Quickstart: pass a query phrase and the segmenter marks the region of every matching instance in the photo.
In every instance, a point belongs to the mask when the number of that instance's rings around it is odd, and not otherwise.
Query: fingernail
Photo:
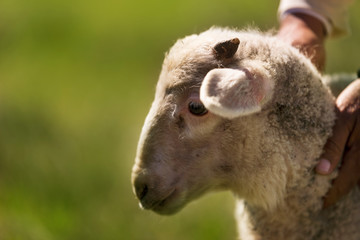
[[[320,159],[320,160],[317,166],[316,167],[316,171],[321,174],[328,174],[330,169],[331,165],[330,161],[326,159]]]

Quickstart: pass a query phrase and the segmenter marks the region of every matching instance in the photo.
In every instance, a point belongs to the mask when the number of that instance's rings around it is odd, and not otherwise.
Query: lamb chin
[[[168,216],[173,215],[179,212],[184,206],[185,205],[172,205],[172,207],[169,203],[169,205],[159,206],[156,207],[151,210],[160,215]]]
[[[180,211],[186,204],[186,203],[181,201],[178,197],[179,197],[179,193],[178,195],[176,191],[175,192],[155,206],[151,209],[153,211],[161,215],[172,215]]]

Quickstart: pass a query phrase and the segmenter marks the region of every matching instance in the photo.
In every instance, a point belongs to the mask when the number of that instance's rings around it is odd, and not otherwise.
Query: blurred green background
[[[118,239],[143,240],[236,239],[236,229],[233,217],[234,203],[230,193],[211,194],[191,204],[175,216],[165,217],[146,211],[141,211],[131,189],[130,173],[142,124],[152,101],[155,86],[164,54],[177,38],[202,31],[214,25],[240,27],[254,25],[266,30],[277,26],[276,14],[277,2],[263,0],[241,1],[228,0],[220,1],[198,0],[169,1],[61,0],[0,0],[0,240]],[[360,0],[351,9],[351,20],[352,36],[329,41],[327,72],[354,72],[359,68],[360,36]]]

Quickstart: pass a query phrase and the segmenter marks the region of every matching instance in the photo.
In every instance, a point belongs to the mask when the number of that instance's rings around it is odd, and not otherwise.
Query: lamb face
[[[193,35],[178,41],[171,49],[165,59],[156,90],[155,98],[142,130],[132,177],[134,191],[139,199],[142,207],[163,214],[175,213],[192,200],[211,190],[218,189],[228,189],[249,202],[267,208],[273,207],[284,198],[285,186],[292,186],[286,181],[290,170],[300,168],[292,165],[301,162],[307,170],[312,167],[330,133],[334,118],[330,95],[320,81],[320,77],[310,61],[289,46],[279,43],[275,38],[254,33],[212,29],[199,35]],[[298,178],[292,177],[294,181]]]
[[[136,163],[133,169],[133,182],[135,190],[143,208],[153,210],[161,214],[171,214],[182,208],[186,203],[202,194],[210,189],[226,186],[226,179],[221,172],[217,172],[217,168],[230,168],[225,161],[221,164],[217,161],[222,151],[215,135],[219,134],[224,126],[226,121],[208,111],[201,102],[199,95],[200,85],[207,71],[216,66],[206,61],[199,63],[195,62],[190,64],[194,67],[190,70],[187,62],[183,63],[172,62],[164,65],[157,87],[156,96],[144,125],[139,142]],[[213,54],[209,52],[209,57]],[[176,66],[168,66],[172,64]]]
[[[192,88],[188,90],[183,90],[177,88],[173,90],[167,90],[168,92],[164,98],[155,100],[148,116],[140,137],[136,162],[133,171],[133,182],[136,193],[141,202],[142,207],[146,209],[151,209],[162,214],[169,214],[177,211],[188,201],[201,194],[209,188],[222,184],[215,179],[211,169],[217,154],[216,150],[218,147],[210,136],[221,120],[204,109],[202,109],[198,94],[198,88]],[[191,113],[192,110],[195,114]]]
[[[176,43],[165,59],[158,83],[155,98],[144,125],[139,142],[132,178],[135,193],[139,199],[143,208],[153,210],[161,214],[171,214],[181,209],[186,203],[212,189],[231,189],[233,184],[239,185],[240,178],[247,175],[247,171],[254,168],[254,163],[246,160],[252,149],[257,143],[252,136],[257,136],[254,132],[262,131],[262,119],[251,115],[260,111],[262,105],[266,104],[271,97],[274,84],[263,61],[255,57],[245,60],[236,55],[240,39],[230,36],[221,40],[208,37],[190,36]],[[234,126],[233,120],[240,117],[241,121]],[[254,55],[251,51],[247,50],[246,54]],[[238,159],[244,159],[243,163]]]

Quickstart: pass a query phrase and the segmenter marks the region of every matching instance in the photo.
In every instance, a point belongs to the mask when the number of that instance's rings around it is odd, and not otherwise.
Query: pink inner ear
[[[263,99],[264,99],[266,92],[266,83],[264,77],[259,74],[254,70],[249,71],[249,69],[245,68],[240,70],[244,71],[247,77],[250,81],[250,88],[253,94],[253,98],[255,99],[257,104],[260,104]]]
[[[257,76],[251,83],[254,92],[254,96],[258,104],[260,104],[265,97],[266,91],[266,89],[264,89],[266,82],[265,84],[265,79],[264,79],[261,77]]]
[[[249,87],[252,94],[252,96],[247,96],[251,98],[252,98],[254,102],[259,106],[264,99],[267,93],[269,93],[270,89],[268,79],[264,75],[260,73],[255,69],[251,68],[247,69],[248,68],[243,68],[242,71],[244,71],[249,81]]]

